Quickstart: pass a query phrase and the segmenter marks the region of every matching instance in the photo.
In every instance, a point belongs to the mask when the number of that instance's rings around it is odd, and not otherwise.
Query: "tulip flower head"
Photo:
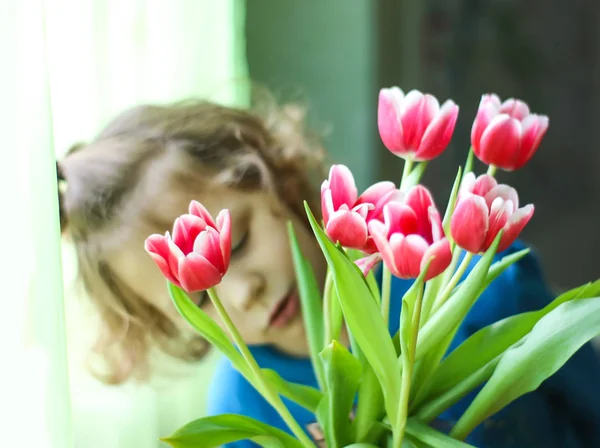
[[[392,182],[378,182],[370,187],[359,197],[353,176],[350,170],[344,165],[333,165],[330,170],[329,177],[321,186],[321,198],[322,214],[326,233],[332,241],[338,242],[345,247],[363,250],[370,253],[375,252],[375,247],[368,233],[368,223],[375,219],[381,219],[384,205],[391,200],[401,197],[400,191],[396,189]]]
[[[417,90],[412,90],[406,94],[398,87],[381,89],[379,96],[378,113],[378,126],[380,135],[384,144],[391,152],[400,157],[417,161],[425,161],[433,159],[441,154],[447,147],[453,134],[459,110],[458,106],[451,100],[447,100],[440,108],[438,100],[430,94],[424,94]]]
[[[547,130],[549,123],[548,116],[531,114],[527,104],[519,100],[510,98],[502,103],[496,94],[482,95],[477,115],[472,126],[471,141],[474,153],[481,161],[489,165],[493,165],[508,171],[519,169],[531,159],[537,150]]]
[[[189,214],[185,214],[177,218],[174,223],[172,237],[168,232],[164,235],[155,234],[148,237],[145,242],[145,248],[166,278],[174,284],[188,292],[195,292],[208,289],[220,283],[229,266],[231,250],[231,222],[229,210],[222,210],[217,217],[216,223],[204,206],[196,201],[191,201],[189,208]]]
[[[451,261],[450,244],[443,234],[440,215],[428,190],[420,184],[408,191],[404,201],[392,201],[385,205],[383,212],[384,218],[383,222],[374,220],[369,223],[369,231],[385,264],[392,274],[400,278],[406,279],[418,277],[427,262],[431,261],[425,280],[433,278],[440,274],[447,268]]]
[[[498,247],[498,252],[502,251],[510,246],[516,239],[533,215],[534,207],[531,203],[519,209],[519,201],[517,191],[508,185],[500,184],[492,177],[486,174],[475,178],[474,173],[468,173],[463,181],[455,209],[451,219],[450,229],[452,237],[458,246],[474,254],[485,252],[491,245],[500,231],[504,231]]]

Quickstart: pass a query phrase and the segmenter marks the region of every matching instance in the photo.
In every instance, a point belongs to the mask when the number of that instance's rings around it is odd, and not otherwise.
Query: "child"
[[[145,378],[151,370],[148,353],[155,346],[176,357],[196,362],[208,351],[205,343],[194,335],[172,306],[165,287],[164,278],[143,248],[146,236],[170,230],[176,217],[185,213],[192,198],[200,202],[213,214],[226,207],[231,212],[233,236],[230,270],[216,289],[226,308],[260,365],[275,370],[288,381],[317,386],[308,355],[286,228],[287,220],[293,221],[303,252],[312,264],[319,282],[324,283],[326,264],[306,220],[302,200],[308,200],[314,213],[320,210],[318,190],[310,180],[323,180],[322,151],[303,133],[301,116],[295,108],[263,113],[228,108],[204,102],[191,102],[168,106],[142,106],[126,112],[112,121],[90,145],[76,147],[58,165],[59,176],[64,183],[60,204],[64,232],[74,241],[81,278],[102,319],[103,329],[95,349],[107,367],[99,374],[106,382],[121,383],[130,378]],[[497,424],[482,425],[469,441],[478,446],[577,447],[600,446],[600,399],[592,389],[600,378],[598,362],[588,344],[549,380],[498,415]],[[515,313],[541,308],[551,300],[534,257],[529,255],[503,273],[486,291],[467,318],[454,341],[454,346],[485,325]],[[226,360],[222,358],[210,389],[209,413],[242,413],[287,430],[277,414]],[[314,416],[298,406],[286,401],[297,420],[304,426],[314,421]],[[409,286],[409,282],[394,278],[392,295],[398,299]],[[192,297],[207,313],[216,318],[216,312],[201,293]],[[463,401],[449,410],[445,418],[455,421],[466,406]],[[398,322],[399,300],[394,301],[391,322]],[[255,445],[245,441],[230,445],[241,448]],[[519,242],[505,252],[520,250]]]

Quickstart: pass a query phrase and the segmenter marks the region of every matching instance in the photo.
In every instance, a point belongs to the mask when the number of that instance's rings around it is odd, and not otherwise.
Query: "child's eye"
[[[241,239],[239,239],[237,243],[232,247],[232,255],[237,255],[241,253],[246,245],[249,239],[249,231],[246,231],[246,232]]]

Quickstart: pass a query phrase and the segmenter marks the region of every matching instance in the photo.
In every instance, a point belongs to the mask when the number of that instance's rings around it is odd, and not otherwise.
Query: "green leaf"
[[[428,448],[426,447],[425,447],[417,441],[413,439],[412,440],[410,436],[406,436],[402,441],[401,448]]]
[[[453,331],[464,319],[470,309],[482,292],[481,288],[491,265],[501,237],[502,232],[499,233],[494,242],[456,291],[428,320],[419,333],[419,337],[417,345],[416,358],[417,360],[431,349],[437,346],[447,333]]]
[[[432,373],[436,372],[443,357],[455,336],[459,328],[458,326],[443,337],[436,348],[431,350],[418,361],[414,375],[416,380],[413,391],[414,395],[411,404],[411,415],[429,396],[429,388],[430,383],[429,379]]]
[[[459,167],[451,192],[443,220],[443,227],[445,234],[450,240],[452,243],[451,237],[450,226],[450,222],[456,203],[458,193],[461,182],[462,176],[462,172],[461,167]]]
[[[350,445],[348,445],[344,448],[378,448],[377,445],[370,444],[368,443],[354,443]]]
[[[492,376],[453,428],[452,435],[462,439],[467,435],[480,423],[519,397],[538,388],[540,384],[557,371],[583,345],[600,333],[600,297],[570,301],[560,305],[539,320],[528,335],[502,355]]]
[[[385,412],[384,405],[383,394],[375,373],[369,363],[363,364],[363,376],[359,387],[358,396],[355,419],[356,435],[356,440],[361,441],[374,441],[369,438],[373,436],[371,433],[373,425],[384,416]]]
[[[283,379],[276,371],[269,369],[261,369],[265,377],[274,387],[279,394],[293,401],[311,412],[315,413],[323,395],[320,391],[312,387],[300,384],[289,382]]]
[[[381,441],[388,437],[392,435],[391,427],[388,426],[379,421],[374,421],[371,425],[367,434],[366,438],[363,440],[356,439],[360,441],[359,442],[376,444],[378,446],[382,446]]]
[[[367,283],[378,306],[380,306],[381,294],[379,286],[373,270],[372,269],[366,277]]]
[[[324,326],[323,305],[320,289],[316,280],[314,274],[311,264],[302,253],[292,223],[288,222],[288,228],[289,238],[291,245],[294,264],[302,310],[304,323],[306,330],[309,345],[312,364],[315,371],[320,388],[324,390],[324,373],[319,354],[324,348],[325,334]]]
[[[472,171],[474,156],[473,148],[471,147],[470,147],[466,161],[464,171],[463,178],[463,180],[465,175]]]
[[[430,351],[422,358],[417,372],[415,372],[416,379],[415,388],[415,397],[411,405],[411,409],[414,409],[421,405],[425,399],[430,395],[426,388],[431,386],[429,379],[431,375],[437,368],[447,351],[459,327],[457,325],[453,330],[447,333],[440,341],[434,349]],[[500,260],[492,264],[487,274],[480,292],[482,294],[489,284],[494,280],[511,265],[523,258],[531,250],[527,248],[510,255],[504,257]],[[455,288],[454,293],[458,291],[462,284],[460,284]]]
[[[489,285],[492,282],[503,272],[511,265],[515,263],[521,259],[530,252],[530,248],[526,248],[519,251],[509,255],[505,256],[500,260],[492,264],[487,275],[484,283],[482,287],[482,290],[486,289]]]
[[[329,315],[331,330],[332,339],[339,340],[344,320],[341,306],[338,298],[336,289],[332,288],[330,292],[332,296],[328,302],[330,306]],[[332,341],[325,341],[326,343],[330,343]]]
[[[278,429],[246,416],[229,414],[201,418],[185,425],[176,431],[171,436],[160,439],[174,448],[210,448],[241,440],[250,440],[265,448],[302,448],[302,444],[297,439]]]
[[[386,409],[390,417],[395,419],[398,404],[400,377],[396,363],[397,358],[393,343],[375,300],[369,297],[371,292],[360,270],[346,255],[344,251],[335,246],[324,233],[315,219],[308,205],[304,203],[310,224],[331,269],[342,310],[347,324],[365,356],[376,374],[384,393]]]
[[[424,424],[413,418],[409,418],[406,427],[406,433],[412,437],[433,448],[475,448],[470,445],[459,440],[453,438]]]
[[[233,366],[252,384],[260,390],[246,362],[241,354],[232,343],[222,328],[190,299],[184,291],[168,281],[168,291],[177,310],[194,329],[212,345],[221,351],[231,361]],[[285,381],[274,371],[267,369],[262,369],[279,393],[285,397],[314,412],[322,396],[320,392],[313,388]]]
[[[229,338],[221,327],[210,317],[193,302],[183,290],[170,282],[166,282],[169,294],[176,308],[183,318],[205,339],[229,358],[235,368],[249,381],[253,384],[255,384],[254,378],[246,362],[241,354],[231,342]]]
[[[356,393],[358,389],[362,373],[362,368],[360,362],[343,346],[338,342],[334,340],[320,355],[324,368],[327,387],[327,392],[320,404],[317,412],[328,446],[337,447],[351,443],[354,439],[354,430],[350,418]]]
[[[560,305],[569,301],[593,297],[600,295],[600,280],[595,281],[563,293],[541,310],[514,315],[492,324],[479,330],[462,343],[442,361],[434,373],[423,387],[424,395],[414,406],[417,406],[445,393],[462,381],[492,361],[498,356],[529,333],[536,323],[543,317]]]

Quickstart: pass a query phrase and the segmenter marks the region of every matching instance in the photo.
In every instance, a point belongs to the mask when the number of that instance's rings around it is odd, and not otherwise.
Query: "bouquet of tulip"
[[[351,171],[342,165],[333,166],[321,189],[322,221],[306,206],[307,217],[329,267],[323,292],[300,249],[291,224],[289,231],[305,325],[319,389],[284,381],[276,372],[260,368],[228,316],[213,288],[227,271],[231,246],[229,213],[224,209],[215,221],[197,201],[190,206],[190,215],[195,215],[194,232],[181,232],[182,222],[175,222],[173,236],[152,235],[145,246],[168,280],[170,295],[179,312],[205,339],[218,348],[279,413],[290,429],[288,433],[242,415],[209,416],[190,423],[163,440],[175,447],[211,447],[248,438],[265,447],[469,447],[463,440],[475,427],[519,397],[536,389],[544,380],[555,373],[581,346],[600,333],[600,280],[565,292],[541,310],[508,317],[476,332],[448,354],[451,341],[473,304],[496,277],[527,253],[527,249],[494,261],[495,254],[510,246],[533,215],[533,205],[520,206],[516,190],[494,178],[497,167],[507,172],[519,169],[533,156],[548,127],[548,117],[532,114],[524,102],[512,99],[503,102],[495,95],[484,95],[472,128],[471,145],[465,166],[459,168],[443,219],[427,189],[418,183],[428,163],[448,146],[458,115],[458,106],[448,99],[441,107],[435,97],[415,91],[405,94],[395,87],[380,92],[378,115],[379,132],[386,148],[406,161],[399,188],[390,182],[379,182],[358,195]],[[415,280],[402,298],[398,333],[389,333],[391,276]],[[440,428],[437,419],[443,412],[476,388],[481,388],[462,416],[448,428]],[[191,301],[186,292],[206,290],[230,335]],[[308,435],[284,405],[283,396],[314,412],[316,422]],[[489,166],[487,173],[477,176],[472,172],[473,155]],[[373,268],[382,262],[382,285],[376,281]],[[469,264],[477,260],[475,265],[466,275]]]

